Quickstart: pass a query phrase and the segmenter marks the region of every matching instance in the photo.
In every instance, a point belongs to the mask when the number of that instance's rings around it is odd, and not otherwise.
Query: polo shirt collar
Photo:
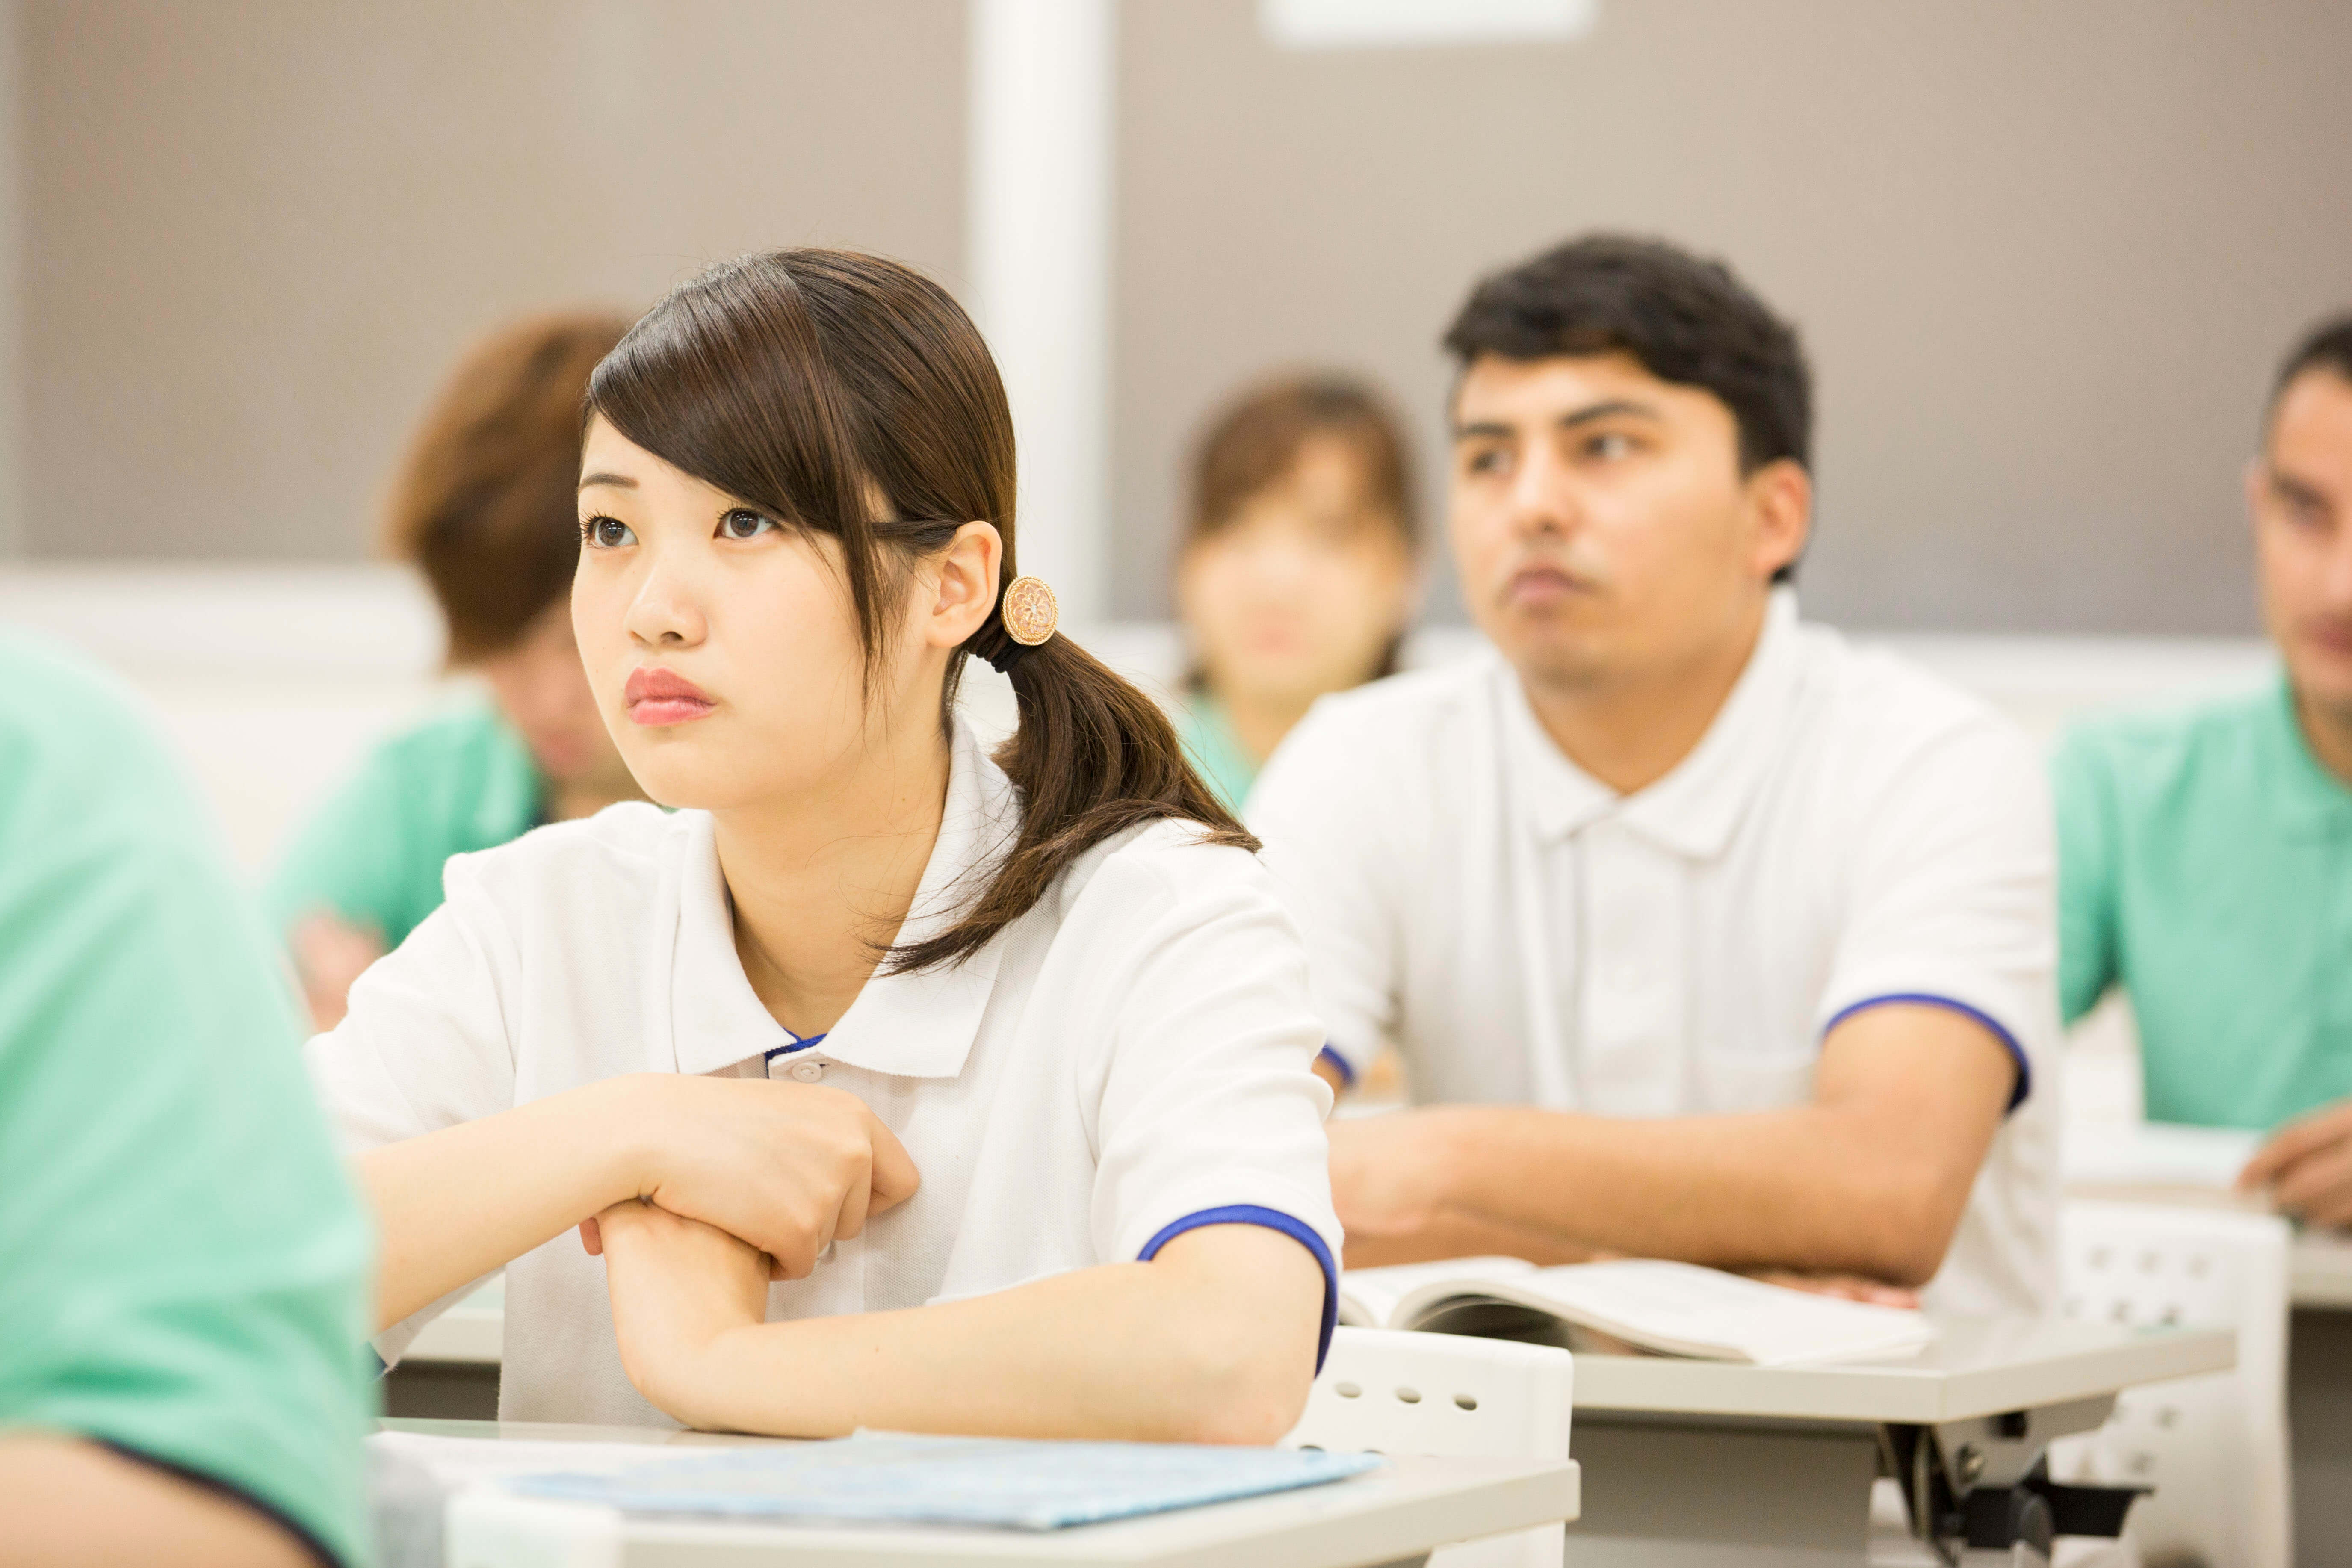
[[[798,1043],[772,1017],[752,989],[736,952],[730,906],[717,857],[714,824],[708,813],[679,813],[687,835],[673,977],[672,1020],[677,1071],[703,1075]],[[917,973],[870,977],[843,1017],[821,1038],[824,1056],[861,1069],[907,1078],[953,1078],[962,1071],[990,996],[1003,942],[1000,937],[961,963]],[[898,942],[918,942],[944,931],[977,892],[1019,834],[1018,794],[960,719],[951,737],[950,772],[940,829]]]
[[[1603,818],[1613,817],[1633,831],[1681,858],[1706,860],[1721,855],[1778,751],[1798,697],[1803,668],[1794,591],[1774,590],[1756,647],[1734,688],[1696,747],[1665,776],[1631,796],[1622,796],[1570,762],[1541,727],[1516,675],[1504,666],[1510,756],[1534,833],[1541,842],[1557,842]]]
[[[2268,791],[2279,826],[2293,838],[2322,838],[2352,832],[2352,789],[2326,768],[2312,751],[2296,712],[2291,685],[2283,673],[2263,710],[2264,721],[2257,731],[2260,754],[2256,760],[2255,777],[2274,780],[2279,787]]]

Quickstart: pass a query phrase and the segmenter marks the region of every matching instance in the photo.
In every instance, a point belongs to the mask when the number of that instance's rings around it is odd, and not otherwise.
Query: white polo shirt
[[[446,904],[357,982],[346,1020],[306,1047],[307,1064],[348,1149],[361,1151],[493,1113],[617,1074],[651,1071],[796,1079],[856,1093],[902,1141],[922,1176],[918,1194],[835,1247],[809,1279],[772,1288],[771,1320],[901,1308],[994,1291],[1073,1268],[1150,1257],[1171,1237],[1203,1223],[1261,1223],[1298,1238],[1326,1269],[1328,1342],[1339,1233],[1331,1206],[1323,1123],[1330,1094],[1309,1067],[1325,1033],[1310,1009],[1304,950],[1265,869],[1244,850],[1202,845],[1190,824],[1150,824],[1095,847],[1035,907],[959,967],[871,979],[829,1034],[798,1042],[768,1015],[741,971],[709,815],[629,804],[448,862]],[[617,1357],[603,1264],[567,1232],[507,1267],[502,1418],[674,1426],[635,1392]],[[1018,830],[1017,795],[1007,779],[959,723],[944,816],[903,940],[939,931]],[[443,1302],[381,1335],[378,1352],[393,1361]]]
[[[1986,1025],[2018,1059],[2018,1099],[1990,1150],[1929,1301],[1949,1311],[2038,1310],[2053,1295],[2056,1167],[2053,841],[2044,773],[2029,740],[1986,707],[1890,655],[1853,651],[1832,630],[1798,622],[1793,594],[1779,591],[1748,668],[1697,748],[1665,778],[1622,797],[1570,763],[1538,724],[1514,670],[1496,654],[1323,700],[1285,743],[1255,785],[1248,816],[1306,932],[1330,1050],[1357,1070],[1387,1041],[1400,1048],[1421,1101],[1527,1103],[1628,1118],[1765,1110],[1807,1100],[1821,1039],[1844,1016],[1878,1003],[1917,1000],[1954,1008]]]

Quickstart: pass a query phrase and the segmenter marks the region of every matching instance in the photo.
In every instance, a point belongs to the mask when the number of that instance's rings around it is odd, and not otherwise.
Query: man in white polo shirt
[[[1815,1277],[1867,1296],[1926,1288],[1929,1303],[1958,1312],[2037,1310],[2054,1289],[2053,855],[2047,789],[2028,740],[1985,707],[1907,665],[1800,621],[1788,578],[1811,530],[1810,376],[1795,333],[1723,268],[1657,243],[1597,236],[1568,244],[1484,281],[1445,336],[1457,361],[1449,527],[1465,594],[1493,654],[1324,700],[1272,760],[1249,810],[1307,934],[1333,1079],[1346,1082],[1386,1043],[1401,1050],[1415,1108],[1332,1125],[1334,1190],[1354,1266],[1500,1252],[1555,1262],[1619,1252]]]

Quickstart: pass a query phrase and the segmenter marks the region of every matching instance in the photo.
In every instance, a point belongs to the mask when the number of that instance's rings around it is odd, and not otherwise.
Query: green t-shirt
[[[2261,1130],[2352,1093],[2352,790],[2325,770],[2307,748],[2284,682],[2263,693],[2167,714],[2116,716],[2078,726],[2063,740],[2053,762],[2061,853],[2061,996],[2069,1023],[2089,1010],[2114,984],[2128,992],[2141,1037],[2147,1115],[2154,1120]]]
[[[84,1435],[222,1485],[294,1525],[342,1563],[363,1558],[362,1446],[374,1399],[364,1349],[372,1238],[301,1070],[293,1012],[274,951],[180,774],[112,688],[79,667],[0,635],[0,1426]]]
[[[1178,722],[1179,739],[1197,772],[1227,808],[1238,816],[1260,766],[1242,744],[1221,701],[1202,691],[1192,694]]]
[[[387,948],[395,947],[443,901],[443,869],[450,856],[494,847],[518,838],[542,819],[543,782],[527,746],[486,700],[472,700],[445,710],[378,745],[357,772],[308,822],[270,878],[263,900],[272,923],[281,933],[306,915],[325,911],[379,932]]]

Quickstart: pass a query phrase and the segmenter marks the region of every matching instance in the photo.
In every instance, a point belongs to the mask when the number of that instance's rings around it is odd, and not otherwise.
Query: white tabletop
[[[2291,1252],[2291,1298],[2294,1306],[2330,1309],[2352,1309],[2352,1237],[2341,1232],[2304,1232],[2297,1235]]]
[[[477,1364],[499,1364],[502,1360],[503,1331],[503,1292],[498,1286],[488,1287],[450,1308],[422,1328],[404,1352],[403,1360]]]
[[[961,1529],[808,1526],[623,1516],[607,1510],[548,1503],[530,1507],[568,1509],[588,1531],[609,1531],[621,1548],[614,1562],[638,1568],[719,1562],[740,1568],[770,1551],[794,1568],[866,1568],[907,1562],[1140,1568],[1360,1568],[1413,1557],[1444,1544],[1576,1519],[1580,1506],[1580,1473],[1574,1461],[1400,1458],[1370,1473],[1338,1482],[1255,1499],[1039,1534]],[[753,1439],[631,1428],[518,1423],[387,1421],[386,1429],[425,1436],[550,1442],[627,1442],[670,1446],[744,1443]]]
[[[2228,1369],[2235,1364],[2235,1336],[2230,1329],[2132,1329],[2032,1319],[1941,1320],[1937,1342],[1913,1358],[1832,1365],[1770,1367],[1658,1357],[1582,1353],[1575,1358],[1574,1404],[1579,1415],[1616,1412],[1927,1425],[2054,1405],[2167,1379]]]

